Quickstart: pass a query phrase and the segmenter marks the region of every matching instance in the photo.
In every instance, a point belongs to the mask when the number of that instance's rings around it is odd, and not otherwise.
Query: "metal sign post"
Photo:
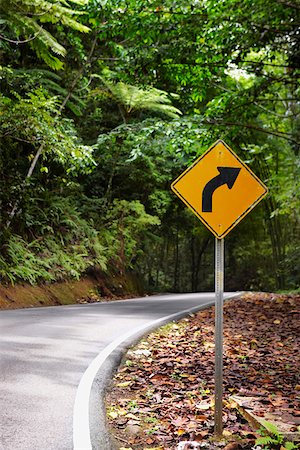
[[[223,304],[224,282],[224,239],[215,239],[215,435],[221,438],[223,429],[222,420],[222,408],[223,386]]]

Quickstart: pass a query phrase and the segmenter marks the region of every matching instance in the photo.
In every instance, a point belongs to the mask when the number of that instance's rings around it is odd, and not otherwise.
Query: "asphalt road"
[[[91,363],[109,344],[132,330],[147,324],[157,319],[197,307],[214,303],[214,293],[202,294],[164,295],[116,302],[4,311],[0,311],[0,450],[71,450],[73,446],[73,420],[74,404],[79,384],[86,370]],[[94,429],[92,441],[98,437]]]

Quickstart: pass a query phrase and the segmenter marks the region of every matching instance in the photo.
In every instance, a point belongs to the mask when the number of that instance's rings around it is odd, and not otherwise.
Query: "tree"
[[[1,70],[3,99],[2,128],[2,162],[12,170],[3,173],[2,208],[9,223],[18,212],[5,233],[19,233],[24,242],[30,241],[28,211],[40,204],[38,198],[51,210],[47,197],[57,201],[57,191],[66,196],[71,212],[74,193],[78,191],[76,207],[105,244],[108,261],[110,236],[122,243],[122,208],[130,212],[137,201],[141,219],[144,214],[158,217],[161,224],[137,234],[129,219],[126,233],[132,230],[131,242],[135,242],[132,257],[125,259],[126,249],[115,251],[126,265],[134,266],[158,289],[204,289],[213,285],[210,264],[213,249],[207,231],[181,207],[170,192],[170,183],[218,138],[223,138],[270,188],[270,195],[258,209],[229,236],[230,250],[227,262],[233,289],[248,287],[297,287],[299,275],[296,262],[300,228],[299,221],[299,45],[298,27],[300,10],[295,3],[278,0],[242,2],[235,0],[214,1],[150,2],[140,0],[96,2],[64,2],[25,2],[1,5],[5,23],[1,24],[1,50],[6,67]],[[34,230],[37,237],[48,226],[45,216]],[[103,230],[108,214],[115,217],[113,228]],[[11,237],[3,236],[3,249]],[[92,150],[97,166],[93,166]]]
[[[271,194],[265,202],[265,217],[272,243],[274,267],[277,279],[277,286],[283,286],[282,272],[286,272],[285,267],[287,238],[289,233],[283,233],[282,223],[295,209],[295,202],[291,203],[292,208],[288,208],[291,191],[285,180],[298,167],[296,163],[299,145],[297,121],[299,114],[299,61],[298,57],[299,37],[297,30],[299,19],[299,8],[294,4],[272,0],[267,4],[259,0],[242,5],[237,1],[228,0],[219,4],[210,1],[202,5],[193,2],[176,4],[167,2],[163,4],[140,2],[137,9],[135,2],[108,3],[101,13],[103,38],[115,41],[108,63],[126,81],[137,77],[141,82],[154,83],[163,89],[168,88],[180,95],[179,108],[188,114],[197,114],[194,118],[208,130],[200,137],[199,146],[203,149],[221,136],[239,152],[241,157],[250,163],[254,170],[271,188]],[[296,198],[297,185],[293,184],[294,188],[292,198]],[[109,13],[110,21],[105,21]],[[126,21],[127,27],[121,26]]]

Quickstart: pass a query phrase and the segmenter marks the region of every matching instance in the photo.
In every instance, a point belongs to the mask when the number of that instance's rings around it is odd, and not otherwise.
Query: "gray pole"
[[[223,303],[224,281],[224,239],[215,239],[215,437],[221,437],[223,429],[222,420],[222,405],[223,383]]]

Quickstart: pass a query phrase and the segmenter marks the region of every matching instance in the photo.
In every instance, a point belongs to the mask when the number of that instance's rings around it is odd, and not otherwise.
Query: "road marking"
[[[188,309],[160,318],[137,327],[123,334],[108,345],[95,357],[84,373],[78,386],[75,399],[73,414],[73,450],[92,450],[92,446],[90,434],[89,409],[90,397],[93,382],[102,365],[104,364],[106,360],[122,343],[138,334],[157,327],[161,324],[166,323],[197,311],[209,306],[213,306],[213,300],[204,304]],[[230,298],[241,295],[238,293],[229,295]]]

